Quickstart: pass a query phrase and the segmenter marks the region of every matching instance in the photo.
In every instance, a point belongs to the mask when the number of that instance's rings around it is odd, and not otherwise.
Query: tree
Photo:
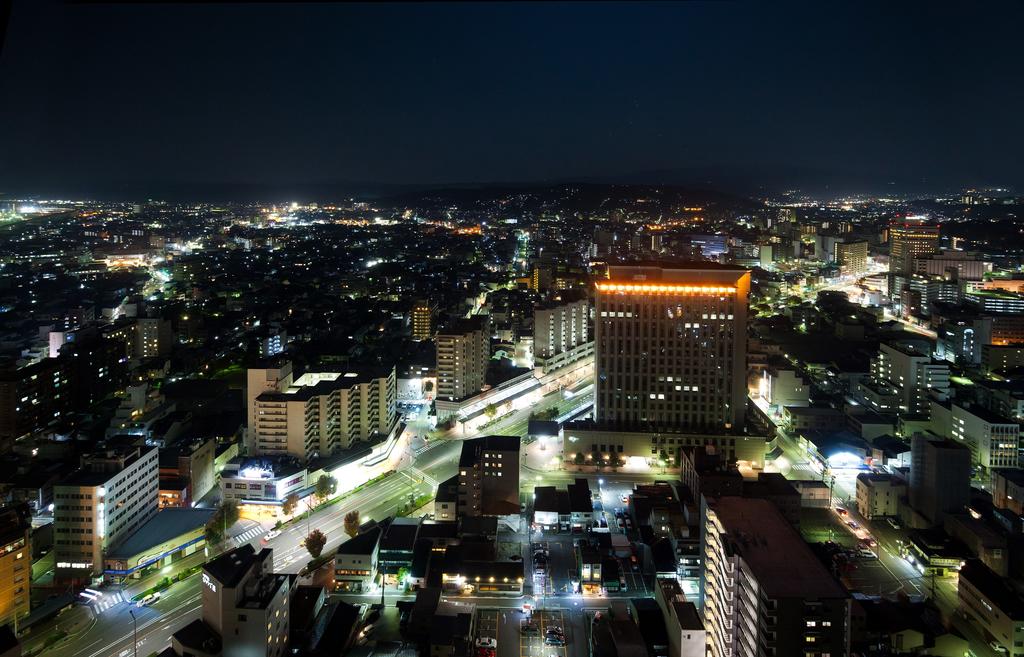
[[[304,540],[304,545],[311,556],[315,559],[320,556],[327,541],[326,535],[320,529],[313,529]]]
[[[427,393],[431,392],[432,391],[434,386],[433,382],[428,380],[424,383],[423,387],[423,391]]]
[[[583,465],[585,462],[585,455],[581,452],[577,452],[574,457],[574,463],[577,465]]]
[[[222,502],[219,508],[224,517],[222,519],[227,528],[232,526],[240,519],[240,512],[237,501],[228,499]]]
[[[352,510],[344,516],[344,524],[343,526],[345,533],[351,537],[355,537],[358,533],[360,525],[360,514],[358,510]]]
[[[292,516],[297,509],[299,502],[298,494],[292,493],[286,497],[282,504],[282,513],[287,516]]]
[[[331,496],[336,491],[337,485],[337,480],[330,476],[326,475],[322,475],[317,481],[315,485],[314,493],[321,503]]]
[[[497,408],[494,404],[490,404],[484,409],[484,413],[488,419],[493,419],[497,414]]]

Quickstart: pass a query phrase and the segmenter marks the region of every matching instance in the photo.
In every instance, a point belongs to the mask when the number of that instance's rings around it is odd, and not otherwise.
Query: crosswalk
[[[435,488],[439,485],[439,482],[434,478],[426,474],[425,472],[414,466],[409,466],[409,470],[417,477],[423,480],[430,485]]]
[[[232,538],[232,541],[237,545],[244,545],[263,533],[263,528],[258,525]]]
[[[125,601],[124,593],[120,591],[103,592],[91,605],[95,614],[99,615],[108,609],[117,605]]]

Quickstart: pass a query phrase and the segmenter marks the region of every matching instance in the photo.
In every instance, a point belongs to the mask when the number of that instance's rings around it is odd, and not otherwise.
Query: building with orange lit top
[[[596,377],[595,420],[600,423],[634,426],[653,426],[686,430],[732,430],[743,426],[746,400],[746,323],[750,276],[749,271],[700,263],[698,267],[609,266],[608,280],[597,283],[595,322],[595,354]]]
[[[753,468],[763,465],[765,437],[745,435],[746,385],[746,326],[750,273],[744,269],[703,262],[665,266],[653,265],[609,266],[607,279],[596,283],[595,332],[595,400],[593,420],[567,425],[564,434],[566,457],[579,463],[597,460],[614,463],[640,458],[655,466],[675,467],[682,449],[697,446],[713,446],[722,456],[749,462]]]
[[[938,251],[940,234],[940,226],[909,221],[904,222],[894,222],[889,225],[890,271],[900,273],[910,273],[914,271],[915,263],[915,258],[931,255]]]

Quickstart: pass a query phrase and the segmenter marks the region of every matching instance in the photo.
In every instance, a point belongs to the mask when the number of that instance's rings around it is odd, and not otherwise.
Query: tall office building
[[[430,339],[432,335],[434,307],[426,300],[418,300],[414,304],[411,310],[411,336],[413,340],[421,341]]]
[[[121,446],[103,449],[82,457],[81,469],[54,486],[54,532],[55,578],[60,581],[84,583],[102,573],[104,552],[139,528],[158,511],[159,487],[158,448],[151,447]]]
[[[304,461],[320,456],[326,456],[350,447],[355,443],[391,434],[398,422],[396,377],[394,367],[387,369],[372,368],[349,372],[307,372],[285,388],[261,392],[253,401],[254,415],[253,435],[250,449],[253,455],[292,455]]]
[[[843,275],[858,276],[867,272],[868,242],[863,240],[851,240],[849,241],[839,241],[834,244],[833,258]]]
[[[933,524],[940,524],[947,513],[961,513],[969,501],[972,453],[968,447],[955,441],[942,438],[933,434],[928,435],[916,434],[911,441],[911,463],[909,497],[910,505]]]
[[[747,395],[746,376],[746,323],[750,273],[743,269],[700,263],[689,266],[609,266],[607,280],[598,283],[595,322],[596,383],[595,416],[597,424],[624,427],[658,427],[666,430],[735,431],[742,429]]]
[[[704,628],[707,634],[708,655],[712,657],[762,657],[767,655],[836,656],[849,654],[851,601],[845,590],[825,568],[773,503],[767,500],[738,497],[703,498],[701,535],[704,563],[701,585]]]
[[[250,545],[243,545],[205,564],[202,574],[202,617],[193,621],[172,635],[171,648],[178,656],[219,655],[223,657],[280,657],[289,653],[288,647],[291,624],[289,613],[293,591],[292,576],[272,572],[274,552],[268,547],[258,552]]]
[[[22,504],[0,508],[0,627],[19,621],[30,612],[30,588],[32,576],[31,511],[27,504]]]
[[[457,500],[459,517],[496,516],[516,514],[520,513],[519,488],[519,473],[520,437],[493,435],[464,441],[459,463]]]
[[[914,258],[932,255],[938,250],[940,233],[940,227],[911,221],[904,222],[892,222],[889,227],[890,263],[890,271],[907,274],[913,272],[915,267]]]
[[[538,305],[534,311],[534,354],[536,365],[541,366],[556,360],[558,356],[569,354],[578,347],[589,342],[589,302],[582,290],[572,290],[559,293],[547,301]]]
[[[485,383],[487,369],[490,358],[490,336],[488,319],[483,315],[451,322],[439,330],[436,339],[437,398],[455,401],[470,397],[480,392]]]

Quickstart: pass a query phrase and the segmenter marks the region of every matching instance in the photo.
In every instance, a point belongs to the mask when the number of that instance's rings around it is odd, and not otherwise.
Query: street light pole
[[[132,619],[133,623],[133,643],[134,657],[138,657],[137,625],[137,620],[133,611],[129,608],[129,613]]]

